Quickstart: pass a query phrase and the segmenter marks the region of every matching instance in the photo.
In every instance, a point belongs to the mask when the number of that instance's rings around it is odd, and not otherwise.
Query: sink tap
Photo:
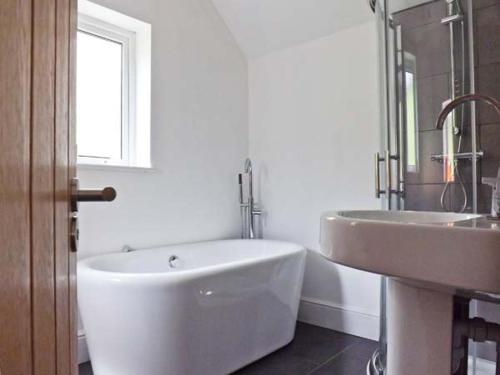
[[[496,219],[500,218],[500,167],[496,178],[483,178],[481,183],[491,186],[493,191],[492,196],[491,212],[491,216]]]
[[[438,119],[436,123],[436,129],[442,130],[446,120],[450,113],[458,107],[466,103],[475,102],[484,102],[488,104],[493,107],[500,116],[500,102],[496,99],[492,97],[480,94],[470,94],[468,95],[460,96],[448,103],[439,114]]]
[[[464,104],[474,102],[483,102],[493,107],[500,117],[500,101],[490,96],[479,94],[470,94],[458,97],[447,104],[439,114],[436,124],[436,129],[442,130],[446,120],[450,114],[452,112],[458,107]],[[500,170],[497,178],[489,179],[483,179],[483,184],[487,184],[493,187],[492,210],[491,214],[495,218],[500,218],[500,207],[499,203],[500,195]],[[480,152],[475,155],[480,155]]]

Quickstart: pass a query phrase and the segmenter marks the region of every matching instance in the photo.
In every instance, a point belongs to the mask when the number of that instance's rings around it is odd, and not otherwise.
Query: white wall
[[[148,173],[78,169],[82,188],[113,186],[119,191],[117,201],[111,204],[81,204],[80,223],[81,227],[80,258],[99,253],[118,251],[125,244],[135,247],[141,247],[237,236],[240,230],[236,174],[240,171],[248,151],[248,103],[247,62],[210,0],[94,0],[99,4],[152,24],[152,160],[155,171]]]
[[[318,255],[319,221],[322,212],[335,209],[380,208],[380,203],[374,197],[373,153],[379,149],[379,120],[377,47],[375,24],[369,23],[336,33],[331,36],[267,55],[250,62],[249,68],[250,104],[250,154],[256,164],[259,199],[267,213],[263,224],[266,237],[292,241],[306,245],[310,250],[304,285],[301,319],[362,336],[376,338],[378,333],[379,295],[379,277],[329,263]]]

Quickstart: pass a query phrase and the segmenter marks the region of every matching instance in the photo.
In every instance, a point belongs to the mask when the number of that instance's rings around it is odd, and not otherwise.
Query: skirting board
[[[309,298],[302,298],[299,309],[298,320],[302,322],[330,329],[360,337],[378,341],[379,337],[379,316],[346,309],[328,302]]]

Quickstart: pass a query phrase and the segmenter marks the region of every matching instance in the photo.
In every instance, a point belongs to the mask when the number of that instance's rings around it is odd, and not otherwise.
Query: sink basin
[[[456,309],[456,296],[467,297],[500,295],[500,222],[490,220],[484,216],[446,213],[394,211],[342,211],[323,214],[321,221],[321,252],[327,259],[342,265],[387,276],[386,320],[387,356],[387,375],[449,375],[452,371],[452,363],[457,359],[452,355],[453,337],[453,327]],[[468,301],[461,297],[458,301]]]
[[[335,216],[339,216],[343,218],[350,219],[392,222],[412,224],[446,224],[480,218],[480,215],[465,214],[449,213],[429,212],[401,211],[340,211],[332,214],[326,214],[325,217]]]
[[[340,211],[323,214],[321,221],[321,251],[324,256],[335,263],[387,276],[463,291],[469,291],[496,294],[500,293],[500,222],[489,220],[484,216],[465,214],[425,212],[396,211]]]

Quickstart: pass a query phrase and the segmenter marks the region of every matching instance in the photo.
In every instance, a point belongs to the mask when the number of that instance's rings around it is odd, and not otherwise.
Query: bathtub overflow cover
[[[177,266],[178,261],[178,257],[176,255],[172,255],[169,259],[169,266],[172,268],[176,268]]]

